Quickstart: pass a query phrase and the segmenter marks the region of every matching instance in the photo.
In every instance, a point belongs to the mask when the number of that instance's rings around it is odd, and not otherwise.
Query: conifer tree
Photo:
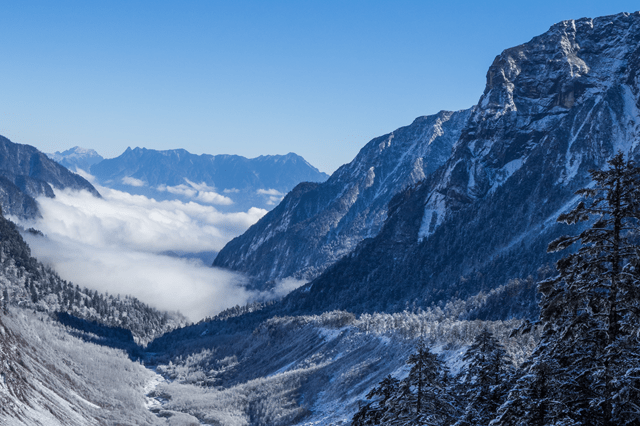
[[[422,343],[417,347],[417,352],[409,356],[407,363],[412,366],[407,377],[401,380],[389,376],[385,379],[367,395],[367,399],[374,399],[361,407],[351,420],[354,426],[376,425],[403,426],[407,425],[444,426],[452,424],[458,414],[457,404],[450,388],[450,381],[448,371],[445,364]]]
[[[463,357],[466,364],[461,377],[462,399],[465,403],[465,411],[461,418],[455,426],[480,425],[488,425],[495,416],[500,405],[504,402],[513,370],[513,365],[511,361],[503,347],[488,330],[484,329],[478,335]]]
[[[576,192],[589,200],[587,205],[583,200],[570,212],[560,215],[557,221],[572,225],[582,223],[583,230],[577,235],[560,237],[549,245],[548,252],[554,252],[574,247],[573,251],[557,262],[558,275],[540,283],[538,289],[542,293],[540,320],[543,327],[542,341],[527,364],[525,373],[509,396],[509,401],[502,406],[495,425],[522,424],[515,414],[530,415],[529,424],[540,425],[554,424],[621,425],[640,424],[640,377],[638,368],[640,359],[638,328],[640,324],[640,248],[638,241],[640,210],[640,171],[631,160],[626,160],[620,152],[610,161],[607,170],[590,171],[594,185]],[[526,409],[527,405],[540,407],[533,417]]]
[[[400,381],[389,375],[383,380],[367,394],[366,398],[373,401],[361,406],[359,410],[354,417],[352,423],[355,426],[378,425],[397,417],[397,411],[395,405],[399,391]]]

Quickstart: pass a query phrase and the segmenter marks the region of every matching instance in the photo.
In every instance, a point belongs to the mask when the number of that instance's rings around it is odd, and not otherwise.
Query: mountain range
[[[548,365],[523,367],[542,336],[554,333],[553,324],[543,330],[519,320],[536,318],[536,281],[551,275],[556,255],[546,254],[546,247],[555,237],[582,229],[558,223],[556,218],[579,203],[576,190],[592,185],[589,170],[602,169],[618,151],[637,161],[640,155],[640,12],[562,22],[528,42],[501,52],[488,70],[485,90],[475,107],[418,118],[410,125],[369,142],[352,162],[340,168],[324,183],[299,183],[271,212],[222,250],[213,264],[249,273],[260,287],[291,277],[311,280],[279,301],[237,307],[185,327],[181,318],[160,313],[129,298],[121,299],[72,286],[33,259],[13,224],[0,218],[0,256],[3,311],[0,315],[0,376],[0,415],[14,424],[118,424],[122,423],[259,425],[346,424],[382,389],[375,384],[405,378],[412,367],[405,361],[415,346],[428,344],[456,377],[468,361],[466,351],[481,331],[489,331],[504,345],[500,350],[522,368],[513,376],[512,393],[517,396],[519,383],[547,380]],[[120,172],[114,167],[111,179],[151,187],[153,174]],[[600,314],[590,306],[569,318],[585,329],[592,324],[582,318]],[[523,400],[544,400],[546,393],[523,393]],[[636,387],[635,366],[626,365],[628,380]],[[566,384],[572,392],[582,384],[583,377]],[[629,410],[630,425],[639,418],[637,411]],[[560,425],[560,418],[547,419],[540,423]],[[569,425],[574,414],[561,407]],[[597,411],[594,397],[584,404]],[[141,369],[140,358],[154,370]],[[154,325],[145,330],[147,317]],[[177,177],[172,186],[184,185]],[[414,395],[410,385],[403,392]]]
[[[61,153],[51,154],[51,158],[66,166],[78,167],[92,174],[100,185],[138,195],[142,195],[159,200],[174,199],[191,200],[214,205],[222,211],[245,211],[252,207],[271,209],[281,200],[284,195],[300,182],[323,182],[329,177],[296,154],[258,156],[252,159],[236,155],[197,155],[181,149],[159,151],[145,148],[129,148],[120,156],[110,159],[103,159],[95,151],[76,147]]]
[[[440,126],[438,132],[453,139],[434,154],[425,148],[439,139],[414,138],[419,149],[398,149],[387,161],[391,164],[442,164],[408,187],[384,185],[375,192],[394,192],[383,217],[385,222],[362,223],[366,230],[349,245],[336,245],[341,256],[328,257],[323,250],[343,232],[345,220],[333,214],[337,191],[330,186],[351,169],[350,182],[364,182],[357,188],[373,187],[387,175],[373,168],[353,168],[362,153],[351,164],[339,169],[325,184],[297,186],[280,205],[242,235],[229,243],[216,258],[214,265],[247,272],[262,282],[291,276],[316,279],[287,296],[288,313],[317,313],[332,309],[344,309],[354,312],[402,310],[409,306],[428,306],[458,297],[463,298],[507,284],[509,280],[542,276],[556,258],[545,253],[546,244],[565,229],[554,219],[576,202],[575,191],[590,183],[589,170],[602,168],[619,149],[637,158],[640,133],[640,17],[636,14],[622,14],[611,17],[561,22],[527,43],[504,51],[494,61],[487,73],[487,85],[476,107],[461,113],[445,113],[424,119],[435,121],[437,117],[460,117],[451,128]],[[382,159],[396,143],[401,145],[407,138],[394,136],[413,128],[415,124],[373,141],[363,149]],[[346,219],[373,209],[369,203],[354,207]],[[308,252],[290,245],[299,238],[311,242]],[[414,168],[399,167],[408,184]],[[509,301],[505,301],[502,314],[513,311]],[[292,252],[305,254],[292,261]],[[345,193],[353,186],[341,185]],[[536,297],[533,287],[528,298]],[[315,218],[305,225],[307,217]]]

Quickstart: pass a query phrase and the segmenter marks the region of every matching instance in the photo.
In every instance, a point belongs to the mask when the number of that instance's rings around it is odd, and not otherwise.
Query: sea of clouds
[[[38,197],[42,218],[33,221],[19,223],[26,228],[33,227],[43,232],[45,237],[27,234],[26,239],[35,257],[51,266],[65,279],[79,285],[113,294],[129,294],[162,310],[178,310],[193,321],[215,314],[228,307],[282,296],[303,283],[295,280],[285,280],[268,294],[245,290],[246,278],[240,274],[212,267],[197,259],[183,258],[167,255],[171,252],[188,253],[217,252],[230,240],[244,231],[268,212],[258,208],[251,208],[245,212],[222,213],[211,205],[176,200],[160,201],[95,185],[103,198],[98,198],[85,191],[55,190],[55,198]]]

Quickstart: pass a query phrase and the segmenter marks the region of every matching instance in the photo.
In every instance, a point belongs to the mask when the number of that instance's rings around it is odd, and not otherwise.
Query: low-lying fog
[[[38,199],[43,217],[33,222],[18,222],[26,228],[33,227],[45,233],[45,238],[27,234],[26,239],[35,257],[51,266],[65,279],[79,285],[113,294],[130,294],[162,310],[178,310],[193,321],[215,314],[226,308],[257,300],[281,296],[303,283],[293,280],[285,280],[272,292],[265,294],[248,291],[243,287],[246,280],[242,275],[212,267],[196,258],[189,259],[169,256],[168,252],[188,253],[217,252],[232,238],[242,233],[265,214],[267,210],[252,208],[245,212],[222,213],[212,206],[194,202],[160,201],[103,187],[95,186],[104,198],[99,199],[84,191],[56,190],[54,199],[42,197]]]

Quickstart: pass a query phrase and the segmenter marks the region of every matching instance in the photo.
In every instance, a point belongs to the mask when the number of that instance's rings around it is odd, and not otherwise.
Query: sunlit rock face
[[[261,283],[292,276],[301,279],[313,279],[346,253],[350,253],[363,239],[377,235],[387,216],[387,205],[393,196],[408,186],[413,185],[430,175],[449,158],[453,144],[457,140],[473,110],[455,112],[443,111],[434,115],[417,118],[412,124],[370,141],[359,153],[353,161],[340,167],[326,182],[319,184],[301,184],[292,190],[277,207],[243,235],[231,241],[219,254],[213,265],[246,272]]]
[[[293,293],[286,302],[292,312],[339,308],[353,311],[400,310],[414,305],[423,306],[453,297],[465,297],[503,285],[513,278],[537,277],[541,266],[552,266],[554,258],[546,253],[546,244],[556,235],[569,231],[554,222],[559,213],[576,203],[575,190],[590,183],[589,170],[601,168],[619,149],[637,158],[640,133],[640,13],[562,22],[551,27],[549,31],[520,46],[505,50],[497,57],[487,73],[487,85],[477,105],[466,113],[450,154],[441,167],[426,173],[424,179],[393,197],[384,213],[384,223],[361,222],[367,239],[340,252],[329,248],[335,259],[352,251],[312,282]],[[297,211],[311,212],[303,218],[315,218],[313,208],[302,209],[304,198],[319,199],[320,187],[295,190],[275,212],[227,246],[228,253],[217,263],[265,277],[294,273],[317,260],[329,257],[316,248],[342,231],[318,233],[321,244],[310,244],[302,237],[324,222],[311,219],[298,230],[290,225]],[[351,174],[351,180],[333,191],[342,196],[359,181],[358,192],[370,181],[369,166]],[[513,311],[507,302],[487,316]],[[266,262],[251,253],[270,243],[269,252],[259,252]],[[521,295],[534,298],[534,285]],[[360,211],[372,210],[373,202],[369,200]],[[390,136],[386,136],[374,142],[379,148]],[[283,268],[284,261],[304,266]],[[301,242],[299,247],[285,244],[289,240]],[[336,181],[342,168],[326,184]],[[374,168],[374,186],[379,172]],[[417,155],[409,164],[415,166]],[[313,254],[305,255],[307,246]],[[372,149],[373,142],[362,150]]]

